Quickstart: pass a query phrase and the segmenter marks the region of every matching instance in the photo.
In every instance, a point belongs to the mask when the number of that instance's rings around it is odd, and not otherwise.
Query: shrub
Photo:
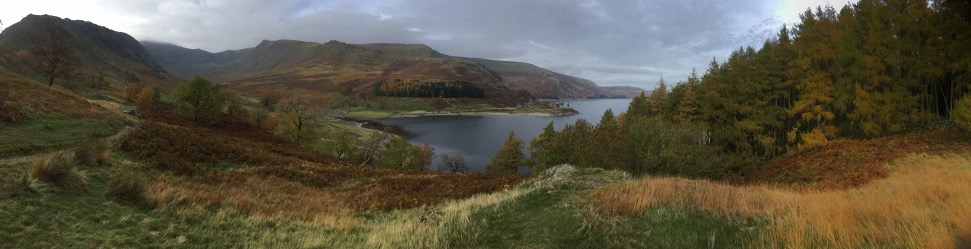
[[[65,153],[57,153],[49,156],[36,159],[33,163],[31,169],[31,177],[40,181],[52,184],[58,187],[66,190],[87,192],[86,179],[84,174],[76,170],[77,161],[69,154]]]
[[[77,163],[81,165],[106,165],[108,162],[108,146],[105,140],[100,139],[84,143],[74,148],[74,157]]]
[[[108,198],[116,202],[132,204],[145,204],[149,203],[146,193],[146,189],[143,183],[145,177],[129,172],[121,172],[113,175],[108,182],[104,194]]]
[[[196,122],[200,121],[204,116],[212,121],[217,120],[226,104],[227,95],[223,93],[221,86],[213,83],[202,77],[196,77],[177,85],[172,95],[176,102],[176,112],[183,115],[190,117]]]
[[[954,108],[950,114],[952,119],[956,124],[959,127],[967,131],[971,132],[971,94],[968,94],[956,103]]]

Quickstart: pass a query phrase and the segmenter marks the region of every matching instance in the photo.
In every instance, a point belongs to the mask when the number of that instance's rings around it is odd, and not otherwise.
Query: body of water
[[[631,99],[594,99],[590,100],[581,100],[559,101],[582,113],[577,115],[558,117],[504,116],[433,116],[409,118],[396,118],[377,120],[375,122],[385,125],[395,126],[402,130],[409,141],[414,144],[429,144],[435,148],[436,155],[451,151],[461,151],[471,172],[481,172],[506,139],[510,131],[514,131],[517,137],[524,140],[524,144],[528,146],[530,140],[542,134],[542,130],[551,120],[558,131],[567,124],[571,124],[580,119],[585,119],[594,125],[598,123],[605,110],[612,109],[615,115],[619,114],[627,109]],[[436,157],[433,163],[433,168],[437,167],[440,162],[440,158]]]

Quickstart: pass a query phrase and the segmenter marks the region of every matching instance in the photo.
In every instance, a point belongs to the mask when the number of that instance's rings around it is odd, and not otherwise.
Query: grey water
[[[580,119],[585,119],[593,125],[598,123],[605,110],[611,109],[615,115],[625,111],[632,99],[591,99],[589,100],[574,100],[558,101],[580,112],[578,115],[554,117],[514,116],[433,116],[383,119],[373,121],[388,126],[396,126],[405,133],[405,137],[411,144],[427,144],[435,148],[436,155],[451,151],[461,151],[470,172],[482,172],[493,156],[507,138],[510,131],[514,131],[517,138],[524,140],[524,145],[528,147],[529,141],[539,136],[546,125],[552,121],[556,129],[560,130],[567,124],[571,124]],[[436,168],[441,163],[440,158],[436,156],[431,167]]]

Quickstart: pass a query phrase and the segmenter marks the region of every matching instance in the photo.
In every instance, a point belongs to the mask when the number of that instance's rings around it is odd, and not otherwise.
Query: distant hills
[[[639,94],[643,89],[628,87],[601,87],[589,80],[557,73],[528,63],[449,56],[422,44],[349,44],[337,41],[322,43],[288,40],[264,41],[252,48],[213,53],[198,49],[190,49],[171,44],[145,41],[139,42],[129,35],[87,21],[73,20],[46,15],[30,15],[0,33],[0,66],[29,76],[33,74],[17,60],[16,52],[30,47],[29,35],[42,24],[51,20],[59,22],[69,31],[82,65],[76,77],[70,80],[76,84],[94,81],[109,82],[107,88],[119,92],[125,83],[134,82],[159,88],[166,92],[171,90],[176,83],[196,75],[208,77],[237,90],[257,95],[266,93],[299,94],[309,90],[354,98],[375,97],[377,84],[384,81],[461,83],[474,86],[483,93],[484,98],[510,104],[537,98],[551,99],[626,98]]]
[[[152,42],[142,42],[164,67],[184,77],[201,75],[236,84],[238,88],[256,92],[278,89],[282,86],[341,92],[346,95],[369,95],[374,82],[397,79],[410,80],[456,80],[471,81],[486,88],[487,96],[510,94],[506,89],[527,91],[532,97],[548,99],[617,98],[627,98],[639,94],[643,89],[631,87],[615,88],[600,87],[591,81],[550,71],[528,63],[449,56],[422,44],[349,44],[337,41],[331,41],[324,44],[290,40],[262,41],[254,48],[211,53],[200,50],[183,48],[176,45]]]

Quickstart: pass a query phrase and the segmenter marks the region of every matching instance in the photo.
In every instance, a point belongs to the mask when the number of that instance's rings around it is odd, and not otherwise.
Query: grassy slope
[[[123,126],[123,117],[84,99],[77,95],[56,87],[50,88],[15,74],[0,67],[0,102],[0,158],[70,147],[89,139],[110,136]],[[9,122],[11,118],[15,122]]]
[[[222,205],[195,205],[154,209],[115,203],[102,196],[105,182],[112,172],[125,168],[154,171],[116,152],[109,167],[83,167],[89,177],[90,193],[67,192],[50,187],[40,187],[40,195],[23,195],[0,201],[0,240],[9,241],[12,246],[29,248],[122,246],[237,247],[325,247],[376,248],[466,247],[487,248],[733,248],[756,246],[789,246],[800,247],[831,246],[920,246],[939,247],[953,244],[952,233],[971,232],[971,228],[958,224],[940,231],[937,226],[969,217],[970,202],[953,200],[971,193],[962,188],[955,188],[954,181],[968,182],[969,155],[932,156],[924,155],[911,156],[891,163],[891,177],[870,184],[858,191],[836,191],[797,194],[780,190],[779,194],[759,195],[761,187],[739,187],[693,180],[674,180],[683,187],[657,185],[670,180],[649,178],[592,190],[556,190],[527,184],[510,190],[437,205],[390,211],[371,211],[352,214],[350,219],[330,224],[300,221],[284,217],[259,215]],[[654,204],[618,213],[601,211],[605,206],[646,199],[631,196],[654,198]],[[668,197],[627,191],[609,198],[621,198],[628,201],[604,200],[604,193],[644,186],[656,186],[652,193],[669,193]],[[19,177],[29,165],[22,163],[14,165],[1,165],[0,178],[5,181]],[[797,212],[787,209],[751,208],[752,204],[794,201],[794,207],[816,207]],[[901,224],[894,233],[880,235],[880,217],[899,217],[888,221]],[[874,241],[860,244],[859,240],[838,240],[833,243],[822,229],[833,229],[835,238],[861,238]],[[418,218],[426,209],[440,215],[431,222],[420,222]],[[936,185],[914,184],[923,182],[924,176],[939,179]],[[952,207],[948,209],[928,200],[937,198]],[[854,218],[856,222],[842,223],[841,218]],[[721,198],[729,196],[738,202],[726,202]],[[889,209],[881,216],[872,212]],[[934,186],[948,186],[949,192]],[[881,202],[896,207],[888,209]]]

